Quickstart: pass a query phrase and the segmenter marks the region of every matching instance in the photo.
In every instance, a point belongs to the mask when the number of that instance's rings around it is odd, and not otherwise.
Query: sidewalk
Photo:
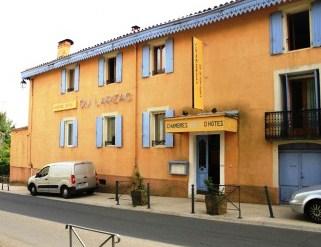
[[[191,214],[191,200],[187,198],[179,198],[165,197],[151,196],[151,209],[147,209],[147,206],[132,207],[130,195],[120,195],[120,205],[116,205],[115,194],[101,193],[98,192],[92,195],[84,195],[71,198],[66,200],[58,196],[38,196],[49,199],[65,201],[90,205],[123,209],[157,213],[179,216],[221,221],[244,224],[263,225],[273,227],[317,232],[321,232],[321,226],[306,220],[303,215],[294,214],[289,206],[283,205],[272,206],[275,218],[270,218],[267,205],[242,203],[241,208],[242,218],[238,219],[238,211],[232,210],[228,210],[226,215],[215,216],[207,215],[204,202],[195,201],[195,214]],[[25,186],[10,186],[10,191],[6,191],[7,187],[2,191],[0,187],[0,192],[14,193],[24,195],[31,195]],[[232,205],[228,205],[228,208],[232,209]]]

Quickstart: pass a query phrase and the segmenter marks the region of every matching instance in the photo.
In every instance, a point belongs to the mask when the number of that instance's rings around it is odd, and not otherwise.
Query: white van
[[[72,194],[84,191],[88,193],[93,193],[97,187],[97,178],[94,166],[91,162],[85,161],[68,161],[62,162],[52,163],[45,166],[34,176],[30,177],[28,181],[28,189],[32,195],[36,195],[38,193],[56,193],[61,194],[62,197],[67,198]]]

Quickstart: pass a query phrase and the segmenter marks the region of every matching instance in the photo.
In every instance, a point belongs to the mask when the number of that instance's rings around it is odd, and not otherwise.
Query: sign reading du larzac
[[[204,92],[203,71],[203,42],[197,38],[193,37],[193,86],[192,84],[193,90],[193,108],[199,109],[202,110],[204,109],[204,104],[203,100],[204,96]]]

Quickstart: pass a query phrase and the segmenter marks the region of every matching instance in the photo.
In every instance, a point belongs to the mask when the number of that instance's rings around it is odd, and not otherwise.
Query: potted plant
[[[208,177],[204,182],[207,188],[207,192],[205,195],[206,213],[212,215],[218,215],[225,214],[227,210],[227,202],[222,191],[220,191],[219,186],[214,184],[212,179]]]
[[[133,187],[131,191],[132,203],[134,207],[136,206],[140,206],[148,204],[147,203],[147,195],[144,184],[144,180],[139,171],[138,168],[135,168],[133,174],[132,179],[132,183]]]

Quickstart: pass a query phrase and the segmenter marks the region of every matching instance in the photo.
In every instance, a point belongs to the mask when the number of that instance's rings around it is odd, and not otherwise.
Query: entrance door
[[[203,181],[210,177],[215,184],[220,184],[220,135],[216,134],[217,135],[207,135],[197,136],[197,191],[206,191],[206,187]]]
[[[197,140],[196,138],[197,144],[197,190],[205,191],[206,189],[204,182],[204,180],[208,179],[208,136],[197,136]]]

